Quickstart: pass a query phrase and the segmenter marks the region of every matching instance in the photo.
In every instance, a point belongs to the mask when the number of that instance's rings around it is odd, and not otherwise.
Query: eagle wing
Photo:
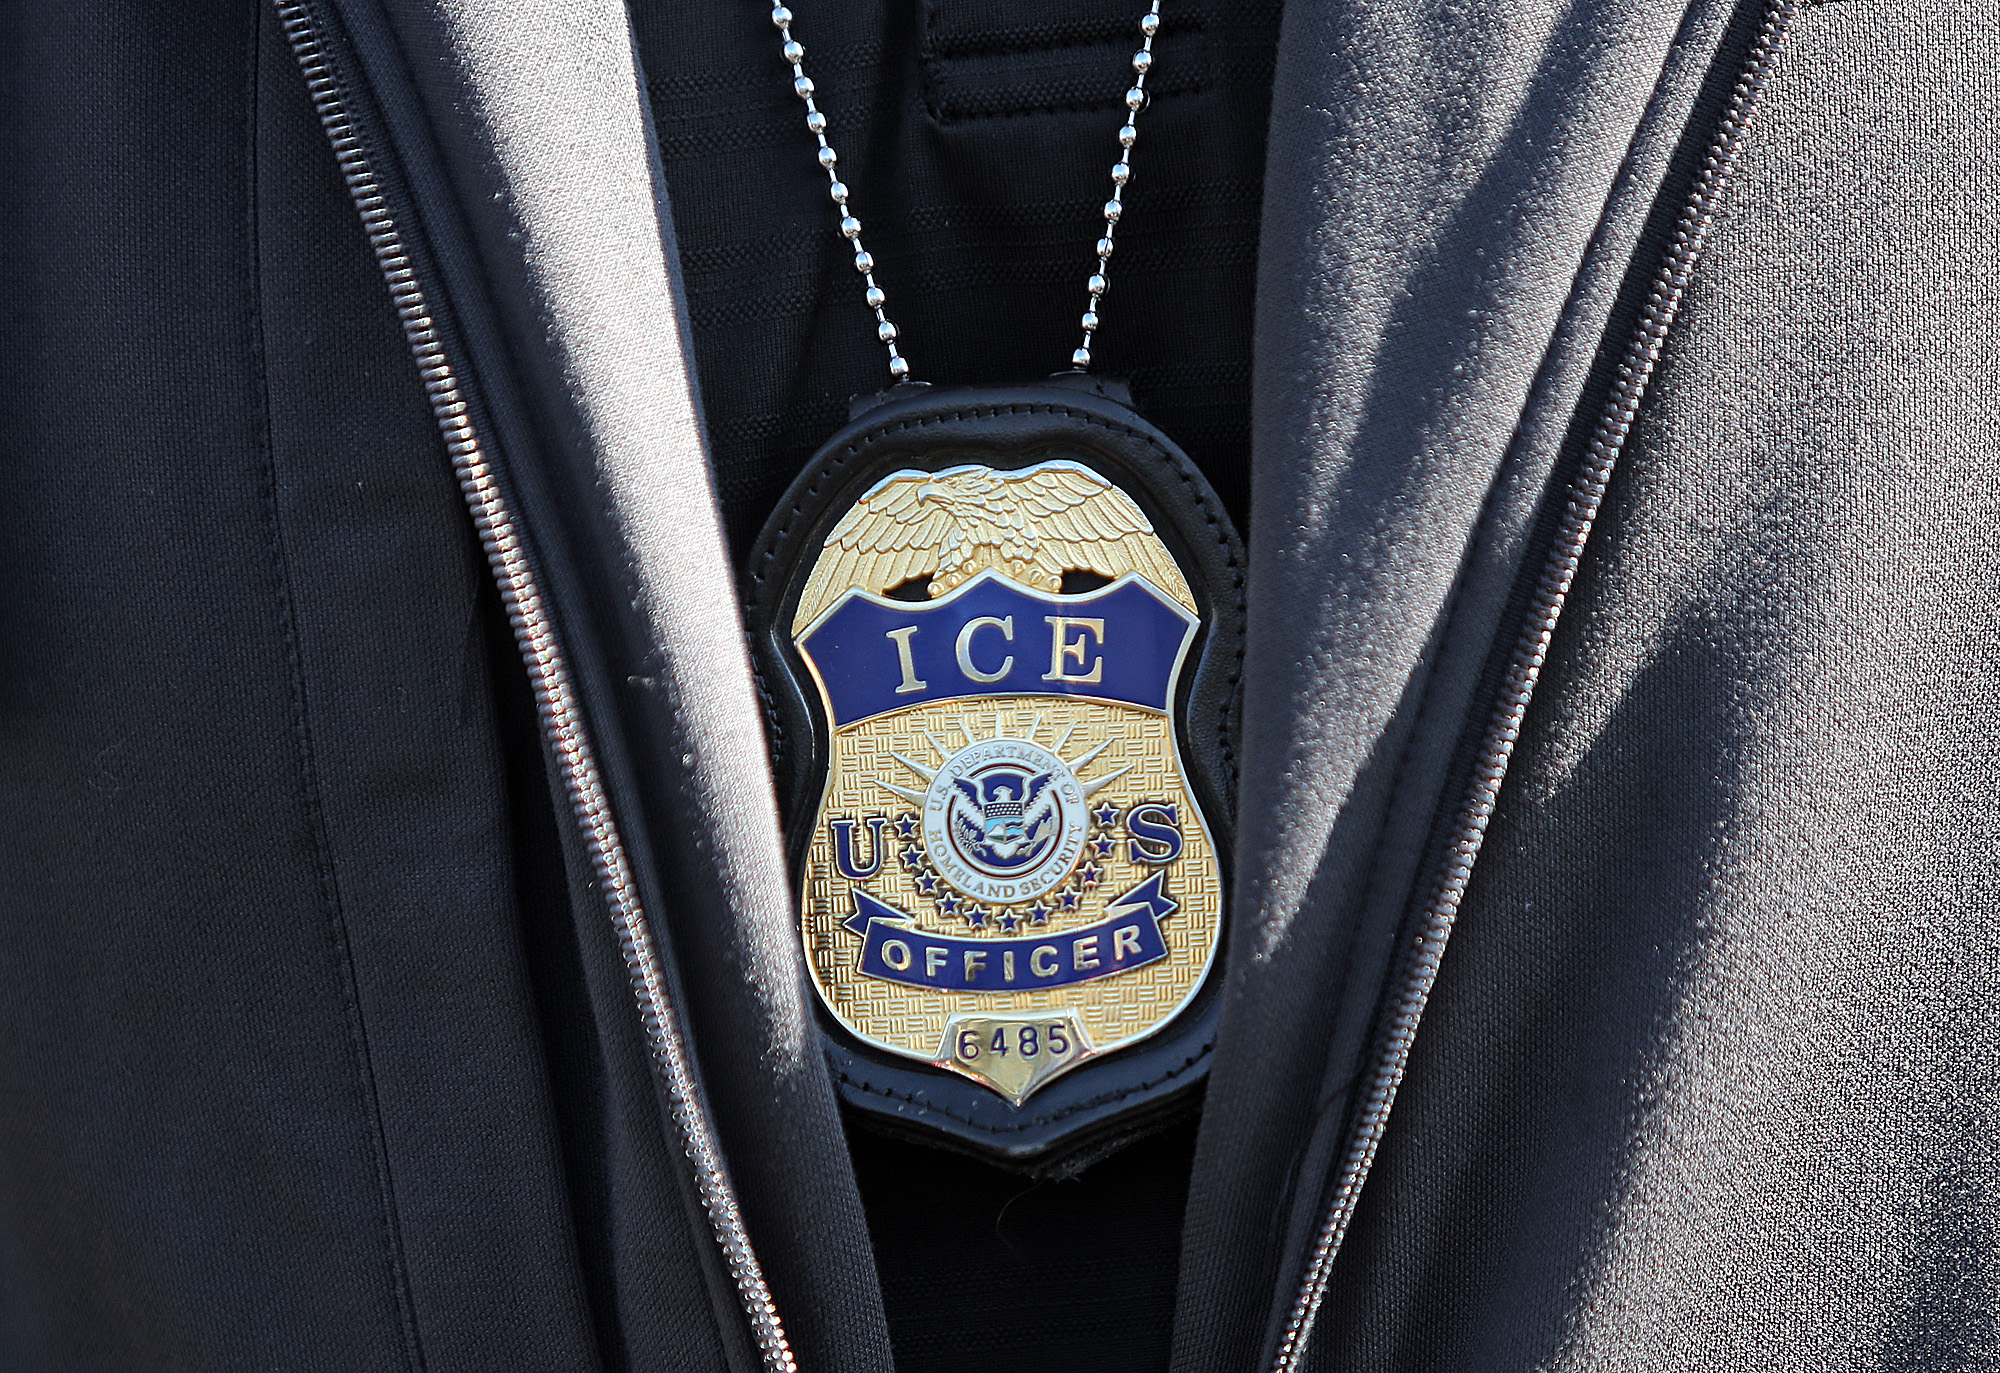
[[[880,594],[912,578],[932,575],[939,567],[939,552],[952,535],[957,522],[943,504],[921,501],[918,494],[931,476],[919,473],[890,478],[861,499],[838,520],[801,594],[794,620],[794,634],[802,631],[852,588]]]
[[[1024,797],[1024,826],[1031,836],[1038,834],[1043,825],[1055,815],[1055,794],[1050,789],[1054,777],[1048,774],[1043,774],[1029,780]]]
[[[1045,583],[1051,573],[1058,586],[1062,572],[1083,569],[1111,579],[1135,572],[1191,611],[1197,609],[1185,577],[1141,510],[1126,493],[1096,473],[1068,463],[1032,469],[1011,481],[1026,516],[1036,531],[1035,566]]]
[[[974,824],[959,807],[953,806],[951,813],[951,819],[962,841],[969,846],[978,846],[986,843],[986,833],[982,826]]]
[[[1059,589],[1065,571],[1089,571],[1111,579],[1135,572],[1190,611],[1198,609],[1185,577],[1137,504],[1107,479],[1074,463],[1058,461],[1004,476],[1000,488],[976,500],[922,499],[925,484],[945,485],[952,474],[901,473],[885,480],[848,510],[834,527],[801,593],[792,630],[801,633],[852,588],[878,594],[913,578],[939,575],[949,547],[953,566],[932,584],[932,595],[940,594],[989,566],[1046,591]]]

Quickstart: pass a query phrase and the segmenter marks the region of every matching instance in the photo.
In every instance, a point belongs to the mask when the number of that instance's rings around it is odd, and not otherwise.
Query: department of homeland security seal
[[[1240,635],[1240,553],[1220,509],[1187,460],[1113,397],[1047,386],[1008,393],[913,394],[868,414],[828,445],[758,547],[751,606],[789,808],[806,964],[827,1017],[844,1096],[856,1106],[1024,1161],[1160,1109],[1198,1080],[1206,1059],[1205,1018],[1151,1056],[1135,1055],[1201,1002],[1222,943],[1226,891],[1216,812],[1227,805],[1231,694]],[[1045,1111],[1036,1102],[1069,1080],[1081,1086]]]

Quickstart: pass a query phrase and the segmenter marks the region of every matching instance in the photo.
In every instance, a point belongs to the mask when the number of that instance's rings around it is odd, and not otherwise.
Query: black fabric
[[[1067,1180],[1034,1181],[981,1166],[922,1145],[890,1140],[857,1141],[856,1165],[869,1211],[899,1371],[954,1368],[962,1373],[1019,1373],[1023,1366],[1051,1370],[1143,1369],[1165,1367],[1172,1322],[1176,1267],[1159,1259],[1177,1252],[1195,1124],[1188,1119]]]
[[[1386,1141],[1340,1266],[1312,1367],[1330,1370],[1679,1368],[1973,1370],[2000,1362],[2000,1162],[1993,1145],[2000,1070],[1995,778],[2000,775],[2000,490],[1989,437],[2000,427],[1990,315],[2000,292],[2000,162],[1966,131],[2000,117],[1994,18],[1845,3],[1801,10],[1762,102],[1724,211],[1612,486],[1443,968]]]
[[[265,9],[245,3],[200,7],[163,26],[153,5],[10,9],[0,49],[8,179],[0,273],[0,510],[0,732],[0,1044],[0,1367],[25,1370],[577,1367],[593,1362],[515,929],[507,806],[494,752],[487,640],[475,606],[481,568],[414,370],[290,55]]]
[[[1103,216],[1141,8],[1125,0],[870,0],[798,6],[795,27],[882,287],[917,379],[955,385],[1036,381],[1069,367]],[[818,444],[848,419],[848,398],[887,386],[886,359],[827,193],[767,8],[757,4],[636,0],[631,9],[670,192],[718,497],[739,554]],[[1190,453],[1241,525],[1246,511],[1250,342],[1265,133],[1279,4],[1174,4],[1157,43],[1156,98],[1144,114],[1096,351],[1098,372],[1130,380],[1140,409]]]
[[[668,1142],[621,958],[586,881],[573,924],[563,863],[552,855],[536,718],[415,367],[295,61],[269,8],[245,2],[160,27],[156,7],[11,11],[0,42],[10,195],[3,206],[4,390],[0,390],[0,616],[13,649],[0,657],[0,911],[0,1101],[0,1366],[12,1370],[714,1368],[722,1363],[707,1297],[713,1242],[676,1143]]]
[[[1432,848],[1440,813],[1456,815],[1467,797],[1446,794],[1454,756],[1487,721],[1480,687],[1493,653],[1520,632],[1507,607],[1520,580],[1540,577],[1531,537],[1569,434],[1601,348],[1614,307],[1635,273],[1649,281],[1660,259],[1644,233],[1672,167],[1691,177],[1705,159],[1716,113],[1699,99],[1714,75],[1726,93],[1742,59],[1718,54],[1732,17],[1760,7],[1717,2],[1467,7],[1413,0],[1288,10],[1269,154],[1297,175],[1268,181],[1262,252],[1236,933],[1186,1227],[1174,1368],[1189,1373],[1276,1357],[1340,1178],[1357,1113],[1371,1102],[1377,1031],[1392,1018],[1390,975],[1411,945],[1404,921],[1446,879],[1451,854]]]

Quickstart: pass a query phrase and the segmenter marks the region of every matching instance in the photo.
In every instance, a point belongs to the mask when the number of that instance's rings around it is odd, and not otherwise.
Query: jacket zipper
[[[1272,1373],[1298,1373],[1334,1264],[1377,1152],[1445,946],[1460,907],[1534,690],[1609,480],[1712,228],[1719,198],[1731,179],[1744,138],[1795,11],[1795,0],[1771,0],[1742,70],[1731,92],[1614,380],[1609,402],[1595,427],[1499,689],[1499,696],[1482,734],[1469,787],[1456,813],[1444,863],[1424,908],[1374,1057],[1365,1076],[1366,1091],[1273,1362]]]
[[[553,621],[521,536],[520,525],[490,465],[393,214],[347,107],[345,95],[318,18],[306,0],[276,0],[277,12],[387,284],[464,497],[469,505],[526,665],[544,736],[552,743],[569,812],[584,840],[628,967],[654,1066],[693,1171],[697,1189],[767,1373],[796,1373],[795,1361],[752,1246],[692,1064],[677,1012],[669,996],[649,921],[640,902]]]

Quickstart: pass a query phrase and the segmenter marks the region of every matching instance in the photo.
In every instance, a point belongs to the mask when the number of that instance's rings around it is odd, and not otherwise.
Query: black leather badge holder
[[[901,386],[858,412],[796,479],[752,550],[744,590],[799,903],[799,931],[840,1096],[869,1123],[1034,1171],[1074,1169],[1190,1105],[1208,1067],[1226,939],[1244,587],[1243,546],[1215,494],[1183,452],[1133,411],[1116,384],[1070,377],[1043,385],[953,391]]]

